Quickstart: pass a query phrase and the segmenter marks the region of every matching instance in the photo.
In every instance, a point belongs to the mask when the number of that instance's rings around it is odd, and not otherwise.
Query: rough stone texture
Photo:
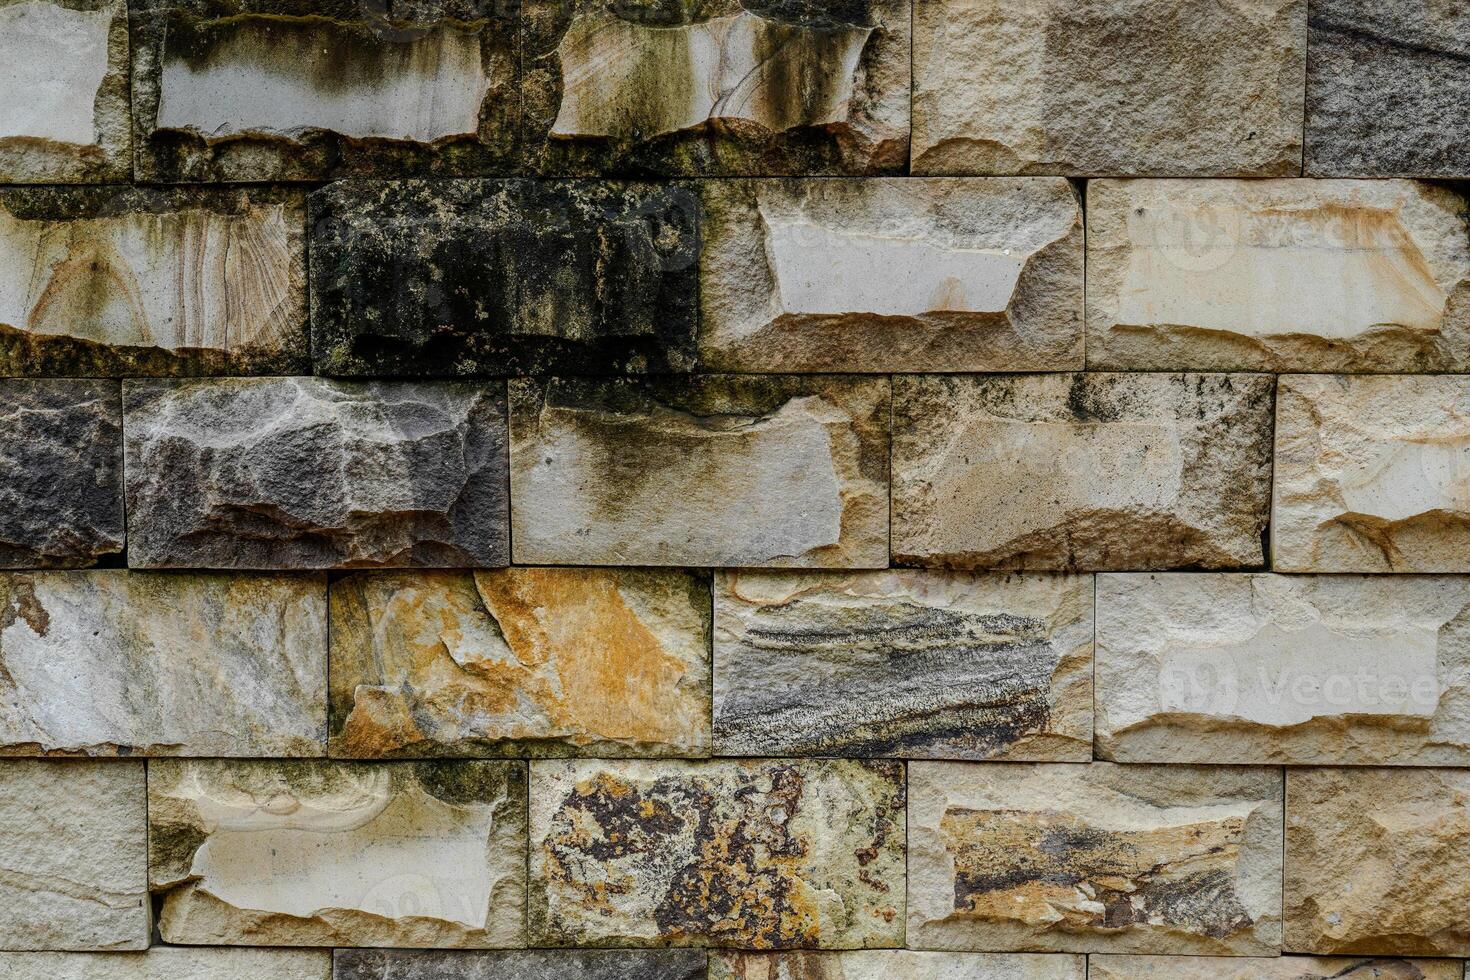
[[[860,573],[716,573],[714,646],[715,746],[718,755],[836,755],[1088,762],[1092,756],[1092,582],[1090,577],[973,575],[964,573],[897,570]]]
[[[909,156],[910,0],[844,0],[838,4],[803,0],[705,0],[696,3],[649,0],[612,4],[597,0],[528,0],[523,9],[525,76],[523,83],[526,165],[546,173],[601,173],[707,175],[869,174],[902,172]]]
[[[851,948],[900,945],[903,940],[905,820],[903,771],[898,763],[821,760],[609,763],[589,760],[532,764],[529,926],[532,945],[723,945],[757,949],[802,947]]]
[[[642,381],[514,380],[510,383],[512,529],[516,563],[841,567],[885,567],[888,563],[888,382],[884,378],[703,376]]]
[[[296,756],[325,754],[327,616],[324,576],[180,575],[110,570],[0,574],[0,754]]]
[[[0,0],[0,184],[111,182],[128,180],[132,173],[129,115],[128,18],[126,0]]]
[[[1100,368],[1366,372],[1456,370],[1470,366],[1470,230],[1464,197],[1444,187],[1408,181],[1282,179],[1265,181],[1203,180],[1101,180],[1088,184],[1088,364]]]
[[[1464,912],[1470,901],[1470,876],[1465,875],[1465,856],[1470,838],[1470,771],[1445,769],[1288,769],[1284,904],[1287,950],[1325,954],[1470,955],[1470,923]]]
[[[500,387],[463,383],[340,383],[312,377],[191,381],[130,381],[125,384],[129,561],[133,567],[294,568],[501,565],[506,561],[505,406]]]
[[[1310,57],[1307,81],[1306,130],[1306,172],[1312,175],[1470,177],[1470,8],[1453,0],[1390,3],[1383,0],[1311,0],[1309,29]]]
[[[1281,940],[1282,780],[1280,770],[1217,767],[1078,765],[987,765],[917,762],[909,764],[910,828],[908,945],[923,948],[1275,955]]]
[[[583,755],[705,755],[710,749],[709,579],[680,571],[517,568],[491,571],[360,573],[333,580],[331,605],[332,755],[355,757]]]
[[[701,359],[706,368],[731,371],[902,372],[1081,369],[1083,363],[1083,220],[1076,193],[1063,178],[896,179],[713,181],[705,183],[706,220],[701,268]]]
[[[0,760],[0,910],[0,950],[134,950],[148,947],[151,918],[147,890],[145,770],[142,762]]]
[[[1089,980],[1463,980],[1462,964],[1456,961],[1420,959],[1286,956],[1269,958],[1235,958],[1102,954],[1088,958]]]
[[[84,567],[122,552],[124,546],[122,410],[118,384],[92,380],[32,380],[0,379],[0,568]]]
[[[0,954],[0,980],[34,980],[44,976],[56,980],[332,980],[331,952],[324,951],[235,949],[197,949],[158,946],[145,953],[22,953]]]
[[[695,365],[700,205],[693,189],[681,184],[638,185],[608,182],[503,180],[445,182],[414,180],[376,183],[337,183],[313,194],[311,235],[313,350],[319,372],[342,375],[594,374],[686,371]]]
[[[899,950],[868,951],[759,953],[713,952],[710,959],[709,980],[1084,980],[1087,974],[1084,957],[1050,954],[948,953]]]
[[[132,107],[139,179],[161,182],[315,180],[366,174],[459,176],[503,172],[509,167],[518,115],[514,6],[487,0],[417,0],[392,4],[346,0],[134,0],[132,26]]]
[[[513,947],[524,942],[526,775],[524,763],[490,762],[353,764],[313,761],[156,760],[150,764],[148,791],[150,885],[161,902],[159,929],[164,942],[201,945]]]
[[[1094,569],[1260,566],[1270,489],[1271,377],[1254,375],[1055,374],[987,377],[899,377],[894,379],[893,488],[893,551],[897,562],[981,568]]]
[[[1307,0],[1061,0],[926,0],[915,4],[913,132],[914,174],[999,174],[1271,176],[1298,174],[1301,168]]]
[[[706,956],[700,951],[683,949],[662,950],[524,950],[487,952],[383,951],[340,950],[336,951],[334,980],[706,980]]]
[[[1318,577],[1204,573],[1167,575],[1102,575],[1097,577],[1097,746],[1100,756],[1121,762],[1441,765],[1470,764],[1470,577]]]
[[[1465,446],[1470,445],[1470,379],[1459,377],[1397,377],[1289,376],[1280,378],[1276,416],[1274,488],[1271,521],[1273,567],[1280,572],[1470,572],[1470,476],[1464,465]]]
[[[309,370],[303,195],[287,191],[154,190],[110,187],[106,188],[36,188],[0,190],[0,371],[11,374],[80,376],[299,373]]]

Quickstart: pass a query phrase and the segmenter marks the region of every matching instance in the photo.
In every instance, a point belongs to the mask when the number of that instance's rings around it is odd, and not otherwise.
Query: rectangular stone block
[[[1470,112],[1470,75],[1464,67],[1470,59],[1470,9],[1459,3],[1417,3],[1406,0],[1311,0],[1306,105],[1306,173],[1325,176],[1381,176],[1470,177]]]
[[[1083,980],[1087,975],[1086,962],[1083,956],[1049,954],[947,953],[903,950],[871,950],[867,951],[755,953],[717,951],[710,954],[709,980]]]
[[[1088,184],[1088,364],[1093,368],[1139,370],[1410,372],[1464,369],[1470,362],[1470,229],[1465,198],[1442,186],[1406,181],[1288,179],[1263,181],[1205,180],[1098,180]]]
[[[412,181],[335,183],[313,194],[311,234],[313,352],[319,373],[351,376],[608,374],[688,371],[695,365],[700,209],[696,191],[683,184],[633,184],[596,181]]]
[[[646,380],[518,379],[510,381],[512,523],[516,564],[564,564],[821,567],[885,567],[888,563],[888,452],[889,392],[887,379],[780,376],[700,376]]]
[[[129,110],[128,15],[126,0],[0,0],[0,184],[126,182],[132,174]]]
[[[327,651],[326,580],[320,576],[184,575],[109,570],[90,572],[0,573],[0,755],[320,756],[325,752]]]
[[[1031,0],[930,0],[915,4],[912,172],[916,174],[1059,174],[1079,176],[1273,176],[1298,174],[1301,169],[1307,0],[1250,0],[1222,5],[1211,0]]]
[[[1398,980],[1463,980],[1463,971],[1461,962],[1452,960],[1410,959],[1367,957],[1317,957],[1287,956],[1267,958],[1249,957],[1208,957],[1102,954],[1088,957],[1089,980]]]
[[[150,764],[148,795],[150,885],[160,906],[159,931],[164,942],[192,945],[476,947],[518,946],[524,943],[526,821],[526,764],[482,761],[363,764],[317,761],[156,760]]]
[[[489,571],[359,573],[335,579],[331,587],[331,754],[358,758],[555,755],[708,755],[710,747],[710,590],[707,578],[684,572],[606,569],[515,568]]]
[[[157,946],[144,953],[64,953],[46,952],[0,954],[0,980],[35,980],[41,976],[57,980],[332,980],[331,952],[325,951],[165,947]]]
[[[136,0],[132,6],[132,107],[139,179],[155,182],[321,180],[357,174],[462,176],[505,171],[510,166],[518,111],[516,42],[513,7],[487,0],[420,0],[403,8],[344,0]]]
[[[893,493],[893,554],[899,562],[960,567],[1086,570],[1260,566],[1269,503],[1272,377],[1257,375],[1124,374],[1091,373],[979,377],[939,376],[894,378]]]
[[[530,0],[522,7],[525,165],[547,174],[617,173],[696,176],[903,173],[909,156],[910,0],[846,0],[841,4],[775,3],[764,0],[713,0],[697,3],[608,4],[599,0]]]
[[[532,763],[529,931],[532,946],[732,946],[750,949],[894,947],[903,943],[905,835],[904,775],[900,763],[821,760],[674,762],[578,760]]]
[[[1287,572],[1470,572],[1470,477],[1462,460],[1470,440],[1470,379],[1458,376],[1282,376],[1277,395],[1274,480],[1271,527],[1273,568]]]
[[[1203,573],[1166,575],[1114,574],[1097,576],[1097,749],[1101,757],[1121,762],[1430,765],[1470,765],[1470,577],[1293,576]]]
[[[313,377],[125,382],[128,507],[131,567],[285,568],[490,566],[505,564],[508,553],[504,389],[472,383],[344,383]]]
[[[1460,769],[1357,769],[1292,769],[1287,771],[1287,819],[1285,849],[1285,948],[1293,952],[1393,956],[1465,956],[1470,953],[1470,922],[1464,913],[1470,902],[1470,877],[1464,873],[1470,818],[1465,802],[1470,795],[1470,772]]]
[[[123,497],[123,435],[121,399],[118,383],[95,380],[38,380],[0,379],[0,568],[82,568],[123,552],[125,536]]]
[[[1033,575],[1021,577],[896,569],[861,573],[717,572],[715,596],[714,681],[715,750],[718,755],[832,755],[1088,762],[1092,756],[1092,698],[1093,589],[1091,577]]]
[[[336,950],[334,980],[706,980],[706,955],[699,950],[671,949],[663,950],[511,950],[486,952],[407,950]]]
[[[1283,790],[1281,770],[1226,767],[1080,765],[987,765],[917,761],[909,765],[910,830],[908,946],[921,948],[1101,952],[1194,953],[1212,955],[1275,955],[1280,948]]]
[[[0,189],[0,370],[8,374],[82,376],[300,373],[309,367],[303,195],[291,191],[155,190],[136,188],[47,188]]]
[[[745,372],[905,372],[1081,369],[1083,358],[1083,222],[1077,194],[1064,178],[881,179],[714,181],[703,183],[706,217],[701,273],[701,360],[705,368]]]
[[[142,762],[0,760],[0,880],[0,950],[140,950],[149,946],[151,916],[147,886],[147,826],[145,766]]]

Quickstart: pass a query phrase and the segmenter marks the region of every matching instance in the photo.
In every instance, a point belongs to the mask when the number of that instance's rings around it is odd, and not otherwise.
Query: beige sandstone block
[[[1269,958],[1243,957],[1233,958],[1102,954],[1088,958],[1089,980],[1463,980],[1462,964],[1458,961],[1419,959],[1285,956]]]
[[[0,980],[35,980],[44,976],[55,980],[332,980],[332,954],[328,951],[185,948],[158,946],[146,952],[130,953],[65,953],[47,952],[0,954]]]
[[[903,950],[868,950],[864,951],[756,953],[718,951],[710,953],[709,980],[1085,980],[1087,973],[1085,957],[1059,954],[952,953]]]
[[[1231,955],[1274,955],[1281,943],[1282,780],[1279,770],[1219,767],[1034,764],[1016,765],[910,762],[908,946],[920,948],[1090,952],[1105,951]]]

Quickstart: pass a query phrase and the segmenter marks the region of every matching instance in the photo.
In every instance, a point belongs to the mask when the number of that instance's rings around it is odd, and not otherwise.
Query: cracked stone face
[[[898,763],[831,760],[672,762],[581,760],[532,764],[529,920],[532,945],[729,945],[755,949],[888,947],[902,942],[904,897],[904,781]]]
[[[919,948],[1276,955],[1281,939],[1282,822],[1283,790],[1280,770],[1214,767],[1037,764],[985,766],[940,762],[910,763],[908,943]]]
[[[706,955],[696,950],[512,950],[481,952],[445,952],[425,950],[337,950],[335,956],[335,980],[706,980]]]
[[[198,948],[156,946],[144,953],[60,953],[48,952],[0,954],[0,980],[33,980],[38,977],[63,977],[67,980],[227,980],[331,980],[332,954],[328,951]]]
[[[1067,955],[923,952],[907,950],[866,950],[843,952],[804,952],[758,953],[715,951],[710,954],[709,980],[1084,980],[1087,972],[1084,957]]]
[[[706,368],[741,372],[798,371],[904,372],[1076,369],[1082,367],[1082,216],[1075,191],[1064,178],[711,181],[703,183],[706,215],[701,267],[701,359]]]
[[[165,942],[193,945],[501,947],[524,943],[525,764],[483,761],[363,764],[317,761],[157,760],[151,764],[148,786],[150,888],[162,903],[158,926]]]
[[[1144,956],[1120,954],[1101,954],[1087,958],[1090,980],[1463,980],[1464,972],[1459,961],[1382,957],[1318,957],[1300,956],[1231,958],[1178,956]]]

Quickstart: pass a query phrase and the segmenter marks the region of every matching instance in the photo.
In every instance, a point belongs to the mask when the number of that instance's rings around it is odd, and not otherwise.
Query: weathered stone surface
[[[327,629],[326,580],[322,576],[182,575],[113,570],[0,574],[0,754],[305,756],[325,754]]]
[[[718,755],[839,755],[977,759],[1085,761],[1092,759],[1092,578],[1036,575],[1023,577],[897,570],[860,573],[716,573],[714,650],[715,746]]]
[[[1470,71],[1470,9],[1452,0],[1389,3],[1382,0],[1312,0],[1310,9],[1306,112],[1306,173],[1327,176],[1389,176],[1470,177]]]
[[[715,181],[705,183],[706,220],[701,268],[701,360],[706,368],[731,371],[902,372],[1078,369],[1082,366],[1083,224],[1077,194],[1063,178],[896,179]]]
[[[118,384],[92,380],[32,380],[0,379],[0,568],[53,567],[83,567],[123,551],[124,544],[122,411]]]
[[[1299,174],[1302,160],[1303,78],[1306,49],[1307,0],[1034,0],[927,0],[915,4],[913,134],[914,174],[999,174],[1273,176]]]
[[[706,954],[696,950],[670,949],[664,950],[511,950],[490,952],[381,950],[338,950],[335,955],[335,980],[706,980]]]
[[[885,567],[888,563],[888,381],[882,378],[702,376],[641,381],[514,380],[510,383],[512,528],[516,563],[843,567]]]
[[[1463,970],[1460,962],[1450,960],[1289,956],[1265,958],[1244,956],[1238,958],[1102,954],[1088,958],[1089,980],[1462,980]]]
[[[490,180],[486,181],[413,181],[337,183],[313,194],[311,238],[313,350],[319,372],[342,375],[516,375],[686,371],[695,366],[699,201],[687,185],[570,181]]]
[[[1097,745],[1100,756],[1121,762],[1450,765],[1470,763],[1470,577],[1293,576],[1203,573],[1164,575],[1101,575],[1097,577]]]
[[[505,406],[500,387],[463,383],[339,383],[313,377],[192,381],[128,381],[125,386],[129,560],[133,567],[303,568],[386,566],[468,566],[506,563]]]
[[[129,109],[127,5],[123,0],[0,0],[0,184],[108,182],[126,181],[132,173]]]
[[[147,890],[147,833],[145,771],[142,762],[0,760],[0,902],[0,950],[137,950],[149,945],[150,911]]]
[[[41,976],[56,980],[332,980],[332,953],[325,951],[165,947],[157,946],[144,953],[22,953],[0,954],[0,980],[35,980]]]
[[[729,945],[753,949],[802,947],[851,948],[899,945],[903,940],[904,876],[904,776],[899,763],[820,760],[610,763],[588,760],[532,763],[529,926],[532,945]]]
[[[643,1],[610,5],[600,0],[528,0],[522,16],[526,31],[524,97],[527,162],[543,172],[711,175],[864,174],[903,172],[909,151],[910,0],[846,0],[836,3],[778,0],[713,0],[698,3]]]
[[[1470,365],[1470,231],[1464,198],[1444,187],[1407,181],[1289,179],[1262,181],[1206,180],[1099,180],[1088,185],[1088,366],[1113,369],[1285,370],[1362,372],[1456,370]]]
[[[893,552],[899,562],[981,568],[1080,569],[1146,569],[1196,566],[1210,568],[1260,565],[1270,489],[1271,377],[1256,375],[1098,374],[978,377],[899,377],[894,379],[893,495]]]
[[[332,755],[354,757],[585,755],[704,755],[710,749],[710,593],[707,578],[679,571],[518,568],[489,571],[359,573],[334,580],[331,589]]]
[[[921,948],[1196,953],[1216,955],[1276,954],[1281,940],[1282,780],[1280,770],[1219,767],[1076,765],[988,765],[918,762],[909,764],[910,830],[908,945]]]
[[[1295,952],[1426,956],[1470,954],[1470,922],[1464,912],[1470,901],[1470,876],[1465,875],[1465,856],[1470,845],[1470,771],[1449,769],[1358,769],[1288,770],[1284,901],[1286,927],[1285,948]]]
[[[170,191],[110,187],[0,190],[0,370],[10,374],[78,376],[299,373],[309,368],[303,196],[295,192],[198,190]]]
[[[314,180],[357,174],[456,176],[500,172],[509,167],[518,110],[514,7],[488,0],[423,0],[391,5],[343,0],[135,0],[132,24],[133,69],[132,98],[139,178],[164,182]]]
[[[1273,566],[1278,571],[1347,572],[1470,572],[1470,476],[1463,459],[1470,442],[1470,380],[1462,377],[1403,377],[1284,376],[1279,383],[1276,418],[1274,485],[1271,526]]]
[[[156,760],[150,764],[148,791],[150,885],[162,902],[158,929],[165,942],[200,945],[514,947],[524,941],[526,781],[525,763],[489,762],[355,764],[311,761]]]
[[[709,980],[1084,980],[1087,974],[1084,957],[1050,954],[949,953],[901,950],[868,950],[844,952],[801,952],[767,953],[711,952]]]

